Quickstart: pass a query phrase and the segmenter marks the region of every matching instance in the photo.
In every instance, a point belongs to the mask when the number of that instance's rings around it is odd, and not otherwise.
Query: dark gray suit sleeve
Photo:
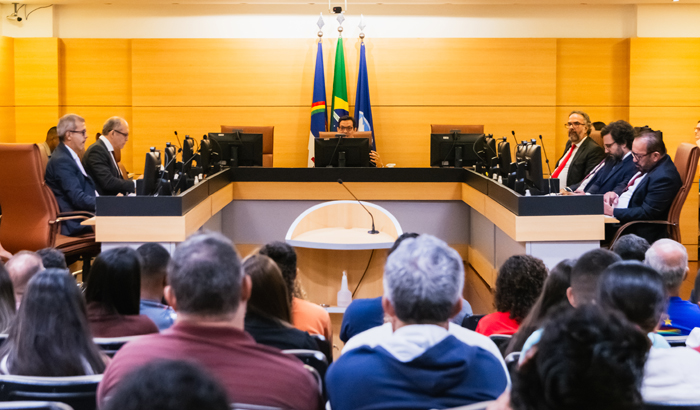
[[[83,159],[83,163],[87,173],[92,177],[101,192],[106,195],[115,195],[118,193],[130,193],[135,191],[134,182],[117,177],[113,173],[113,160],[109,151],[101,147],[91,147],[86,153]]]

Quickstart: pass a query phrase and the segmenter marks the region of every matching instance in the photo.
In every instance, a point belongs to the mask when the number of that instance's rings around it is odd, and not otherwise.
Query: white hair
[[[57,126],[57,133],[61,142],[64,138],[67,132],[75,129],[78,123],[83,123],[85,122],[84,118],[76,114],[67,114],[61,117]]]
[[[674,290],[681,286],[688,268],[688,257],[686,248],[681,244],[670,239],[660,239],[653,243],[649,249],[645,252],[645,263],[659,272],[663,278],[667,290]]]
[[[432,236],[426,234],[404,240],[400,245],[387,259],[384,275],[384,295],[393,306],[397,317],[402,321],[408,323],[439,323],[449,320],[454,310],[454,306],[461,300],[464,283],[464,268],[462,259],[458,253],[444,242]]]

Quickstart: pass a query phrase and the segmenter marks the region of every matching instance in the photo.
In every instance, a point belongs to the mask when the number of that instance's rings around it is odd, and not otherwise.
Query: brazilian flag
[[[338,38],[336,53],[333,84],[332,99],[331,122],[330,132],[337,131],[339,118],[343,116],[349,115],[349,108],[347,92],[346,77],[343,43],[342,37]]]

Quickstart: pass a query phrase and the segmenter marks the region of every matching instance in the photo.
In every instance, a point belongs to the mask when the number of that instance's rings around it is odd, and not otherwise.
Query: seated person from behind
[[[98,406],[103,408],[120,384],[126,381],[131,373],[144,364],[164,359],[169,360],[186,358],[197,363],[223,385],[232,401],[253,405],[277,407],[292,410],[317,409],[319,392],[317,383],[299,360],[267,346],[257,344],[251,336],[244,331],[244,317],[251,290],[251,280],[243,273],[240,259],[230,240],[217,233],[194,234],[176,248],[168,269],[168,285],[165,290],[165,298],[178,314],[175,325],[163,333],[145,336],[129,342],[119,352],[108,367],[98,389]]]
[[[61,212],[80,211],[95,212],[95,200],[97,193],[94,182],[87,174],[80,160],[85,148],[86,134],[86,128],[84,118],[74,114],[66,114],[59,121],[57,128],[60,143],[50,158],[46,168],[45,177],[46,184],[53,192]],[[61,223],[61,235],[75,236],[93,232],[93,228],[89,226],[82,226],[80,220],[69,220]]]
[[[624,260],[636,260],[642,262],[645,260],[645,254],[650,246],[649,241],[634,234],[627,234],[620,237],[615,243],[611,250],[620,256]]]
[[[697,304],[682,300],[680,296],[680,288],[689,271],[687,251],[684,245],[669,239],[660,239],[652,245],[646,253],[645,263],[660,273],[664,281],[668,298],[667,317],[662,318],[660,333],[675,335],[688,335],[696,327],[700,327],[700,309]]]
[[[4,266],[0,262],[0,334],[7,334],[10,326],[15,319],[17,306],[15,300],[14,292],[12,282],[8,273]]]
[[[291,304],[291,323],[295,328],[313,334],[323,335],[329,343],[332,343],[332,331],[331,320],[328,312],[320,306],[314,303],[307,301],[295,296],[294,288],[297,275],[297,255],[293,247],[284,242],[274,241],[263,246],[258,252],[272,259],[276,264],[280,270],[286,284],[289,297]]]
[[[138,247],[137,251],[141,259],[141,280],[140,303],[140,314],[149,317],[158,327],[162,331],[172,326],[177,315],[171,307],[162,303],[164,295],[164,288],[166,284],[167,266],[170,260],[170,255],[166,249],[161,245],[157,243],[147,243]]]
[[[620,195],[636,172],[636,168],[631,153],[634,136],[634,131],[631,125],[625,121],[621,120],[608,124],[601,132],[603,139],[604,147],[607,157],[600,163],[579,183],[568,187],[576,194],[603,194],[612,191]]]
[[[36,254],[41,257],[43,266],[45,269],[54,268],[69,270],[66,262],[64,253],[54,248],[48,248],[44,248],[37,251]]]
[[[356,120],[351,116],[347,115],[339,118],[337,132],[346,134],[347,138],[353,138],[354,134],[357,130]],[[372,150],[370,152],[370,165],[378,168],[382,168],[384,166],[379,154],[376,151]],[[374,143],[370,137],[370,149]]]
[[[613,216],[621,222],[618,224],[606,224],[606,239],[610,241],[620,225],[633,221],[656,220],[666,220],[670,207],[682,185],[679,173],[669,155],[667,155],[661,132],[645,127],[640,130],[633,143],[632,154],[638,171],[628,183],[624,191],[619,195],[615,192],[606,193],[604,199],[604,211],[606,215]],[[626,229],[624,233],[634,233],[644,238],[650,243],[660,238],[667,236],[667,226],[654,224],[635,224]]]
[[[41,257],[36,253],[28,251],[20,251],[11,258],[5,265],[13,286],[14,292],[14,297],[16,302],[17,308],[19,308],[28,283],[33,276],[44,269]]]
[[[560,179],[560,187],[566,187],[576,184],[583,180],[585,176],[589,174],[593,168],[601,162],[605,155],[604,150],[594,141],[588,137],[592,128],[589,116],[585,113],[581,111],[572,111],[566,124],[568,132],[568,139],[563,156],[557,161],[555,169],[551,177]]]
[[[127,194],[135,192],[135,181],[124,179],[115,157],[115,150],[122,150],[128,140],[129,132],[129,127],[127,122],[123,119],[119,117],[112,117],[106,121],[103,127],[101,136],[86,151],[82,160],[85,170],[92,178],[95,183],[97,191],[100,195],[110,195]]]
[[[488,336],[495,334],[512,335],[517,332],[520,324],[528,314],[541,292],[549,271],[541,260],[528,255],[514,255],[507,259],[499,269],[496,285],[494,300],[497,311],[487,315],[480,319],[475,332]]]
[[[59,140],[57,132],[57,127],[55,126],[49,129],[46,136],[45,142],[38,144],[41,153],[44,157],[47,162],[51,156],[51,155],[58,145],[59,144]]]
[[[408,409],[448,408],[494,399],[505,390],[509,382],[502,358],[494,343],[484,336],[450,323],[449,318],[460,311],[464,281],[464,269],[462,259],[457,252],[438,239],[429,235],[422,235],[404,241],[388,258],[385,268],[383,306],[394,332],[382,340],[369,340],[346,352],[331,365],[326,375],[328,396],[332,410],[383,408]],[[375,329],[371,329],[351,339],[356,340]]]
[[[103,373],[107,359],[93,342],[87,321],[84,299],[73,277],[62,269],[48,269],[34,276],[29,282],[24,300],[10,329],[7,340],[0,349],[0,373],[29,376],[58,377],[99,374]]]
[[[138,255],[136,251],[127,247],[123,247],[104,251],[96,258],[87,281],[86,296],[89,323],[94,337],[107,338],[139,335],[158,332],[157,326],[146,316],[139,314],[140,292],[140,264]]]
[[[252,286],[252,293],[248,301],[245,319],[245,329],[258,343],[278,348],[282,350],[295,349],[318,350],[318,345],[308,333],[295,328],[291,324],[291,308],[286,284],[279,269],[272,259],[264,255],[254,254],[244,260],[243,267],[245,274],[251,278]]]

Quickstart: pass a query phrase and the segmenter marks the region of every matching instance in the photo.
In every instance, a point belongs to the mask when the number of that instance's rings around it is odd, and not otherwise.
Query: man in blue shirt
[[[140,314],[148,316],[158,327],[160,331],[164,330],[172,326],[177,315],[171,307],[162,303],[164,288],[166,284],[166,279],[167,267],[170,260],[170,255],[164,247],[157,243],[148,243],[140,246],[137,250],[141,258],[141,291]]]
[[[674,335],[688,335],[696,327],[700,327],[700,308],[695,304],[681,299],[679,295],[681,286],[689,271],[687,251],[683,245],[670,239],[660,239],[652,245],[645,255],[645,263],[657,270],[663,277],[669,299],[667,313],[667,317],[663,318],[659,332],[663,334]]]

